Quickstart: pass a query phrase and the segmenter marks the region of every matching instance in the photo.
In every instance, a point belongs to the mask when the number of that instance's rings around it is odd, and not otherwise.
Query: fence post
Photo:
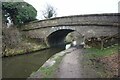
[[[102,38],[101,43],[101,50],[103,50],[104,46],[104,40]]]

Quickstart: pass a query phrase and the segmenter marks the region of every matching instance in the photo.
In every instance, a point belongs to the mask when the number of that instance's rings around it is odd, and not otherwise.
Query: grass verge
[[[36,76],[40,78],[54,78],[55,77],[55,73],[59,67],[59,65],[66,53],[67,52],[61,51],[63,52],[60,52],[54,55],[49,59],[45,62],[47,63],[44,63],[42,67],[40,67],[38,71],[32,73],[30,77],[31,78],[36,78]],[[53,61],[55,61],[55,63],[51,65],[52,60]]]
[[[54,77],[54,74],[56,70],[57,70],[60,63],[63,57],[62,55],[61,57],[60,57],[55,60],[56,62],[53,66],[49,67],[45,68],[47,67],[42,67],[41,66],[40,71],[42,74],[42,78],[50,78]]]
[[[103,49],[103,50],[95,48],[89,48],[85,50],[90,53],[86,55],[90,58],[97,58],[101,57],[110,56],[110,55],[118,53],[118,50],[119,46],[117,45],[112,47],[111,47]]]
[[[118,55],[118,51],[119,47],[120,46],[116,45],[115,46],[104,49],[103,50],[95,48],[90,48],[86,49],[86,54],[84,54],[84,58],[85,57],[87,61],[86,60],[85,65],[89,66],[96,71],[96,75],[97,74],[102,78],[106,78],[115,77],[113,76],[117,74],[113,74],[118,72],[113,70],[117,70],[117,66],[116,68],[113,67],[115,67],[117,63],[116,60],[117,62],[117,57],[113,57],[117,55]]]

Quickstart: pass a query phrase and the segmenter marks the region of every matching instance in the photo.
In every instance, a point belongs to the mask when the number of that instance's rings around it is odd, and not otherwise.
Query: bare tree
[[[47,5],[47,6],[43,12],[43,14],[44,18],[48,19],[49,18],[56,17],[56,11],[54,7],[48,4]]]

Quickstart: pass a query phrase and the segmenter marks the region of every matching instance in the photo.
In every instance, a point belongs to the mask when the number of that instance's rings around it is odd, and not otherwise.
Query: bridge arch
[[[69,32],[76,31],[85,36],[84,37],[84,38],[95,37],[106,36],[110,36],[114,35],[118,33],[118,26],[120,26],[119,22],[118,18],[119,20],[120,14],[118,13],[110,13],[108,14],[94,14],[84,15],[80,15],[70,16],[60,17],[49,19],[38,21],[32,22],[28,24],[27,24],[23,27],[21,29],[26,36],[30,38],[38,39],[38,38],[42,40],[46,43],[50,45],[55,45],[59,43],[63,43],[65,38]]]
[[[69,33],[74,31],[76,30],[70,29],[61,29],[57,30],[53,32],[49,35],[48,34],[47,40],[47,44],[50,46],[54,46],[62,44],[64,44],[64,41],[66,37],[68,34]]]

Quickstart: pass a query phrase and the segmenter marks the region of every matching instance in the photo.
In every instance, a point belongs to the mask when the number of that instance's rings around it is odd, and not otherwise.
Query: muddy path
[[[94,70],[93,70],[89,67],[85,65],[83,65],[84,56],[83,58],[84,50],[82,49],[72,49],[74,50],[64,56],[60,64],[58,69],[55,74],[55,77],[58,78],[98,78],[99,77]]]

